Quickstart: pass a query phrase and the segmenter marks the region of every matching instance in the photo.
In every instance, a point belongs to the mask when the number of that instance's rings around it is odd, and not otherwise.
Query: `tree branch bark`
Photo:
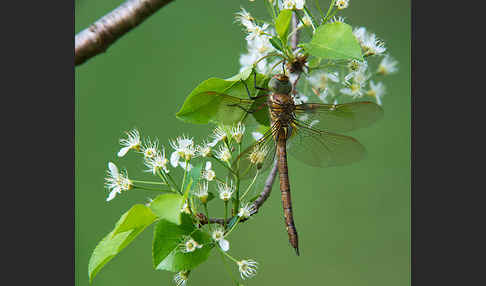
[[[174,0],[128,0],[121,5],[95,22],[89,27],[78,33],[75,37],[75,66],[79,65],[91,58],[106,51],[108,47],[125,34],[140,24],[158,10]]]

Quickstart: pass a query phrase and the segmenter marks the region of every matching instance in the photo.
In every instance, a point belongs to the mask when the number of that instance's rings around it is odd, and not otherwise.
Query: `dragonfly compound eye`
[[[290,82],[286,76],[276,76],[271,78],[268,84],[268,86],[270,90],[276,93],[284,94],[288,94],[292,91],[292,86]]]

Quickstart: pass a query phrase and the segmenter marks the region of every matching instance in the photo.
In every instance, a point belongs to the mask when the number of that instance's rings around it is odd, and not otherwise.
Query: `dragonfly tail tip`
[[[298,247],[295,247],[295,249],[297,256],[300,256],[299,249]]]

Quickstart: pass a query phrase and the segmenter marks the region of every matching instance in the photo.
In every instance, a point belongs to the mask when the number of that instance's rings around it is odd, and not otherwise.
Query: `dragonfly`
[[[270,120],[270,126],[263,136],[240,154],[233,164],[238,167],[238,172],[243,179],[253,177],[257,171],[267,170],[276,160],[279,177],[281,195],[285,224],[291,246],[295,249],[296,254],[299,255],[298,235],[293,216],[287,158],[287,152],[298,160],[312,166],[321,168],[346,165],[359,161],[365,157],[366,151],[363,145],[353,137],[337,134],[370,126],[384,116],[383,108],[372,102],[366,101],[337,104],[309,103],[296,104],[292,96],[292,85],[288,77],[284,74],[276,74],[269,80],[267,89],[256,85],[256,77],[254,77],[254,84],[255,90],[263,90],[264,94],[252,97],[246,84],[243,80],[249,99],[242,99],[219,93],[225,103],[226,111],[235,108],[250,114],[264,107],[268,112]],[[267,155],[261,163],[255,164],[250,155],[254,150],[265,150]],[[263,99],[262,103],[255,107],[254,103]]]

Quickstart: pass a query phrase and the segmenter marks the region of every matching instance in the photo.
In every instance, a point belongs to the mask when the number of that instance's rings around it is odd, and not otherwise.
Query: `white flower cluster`
[[[374,79],[375,76],[392,74],[398,71],[398,62],[387,53],[384,42],[378,39],[375,34],[367,31],[365,27],[358,27],[352,30],[362,49],[365,61],[352,60],[343,65],[342,63],[335,63],[330,65],[325,69],[314,70],[304,79],[310,86],[310,91],[305,94],[297,90],[294,99],[297,105],[309,101],[309,96],[314,94],[324,103],[342,103],[366,97],[372,98],[380,105],[384,104],[382,99],[386,92],[384,84]],[[274,28],[266,23],[259,26],[249,12],[242,8],[236,15],[236,21],[245,27],[248,52],[240,55],[241,72],[254,66],[258,73],[267,74],[271,73],[279,59],[265,56],[271,53],[280,53],[270,44],[270,38],[276,34]],[[306,1],[290,0],[278,1],[280,9],[290,9],[303,10]],[[338,0],[334,3],[338,11],[349,7],[349,0]],[[229,160],[227,149],[221,148],[217,154],[224,160]],[[302,20],[305,26],[311,26],[311,19],[305,10]],[[335,16],[328,20],[332,23],[344,23],[345,19],[340,16]],[[298,49],[293,52],[297,55],[303,51]],[[376,60],[381,58],[380,62],[375,65]],[[299,30],[303,24],[299,24]],[[290,74],[291,80],[294,75]]]
[[[257,72],[264,74],[270,72],[271,68],[278,60],[270,61],[266,59],[259,60],[269,54],[276,51],[274,47],[270,44],[270,39],[276,34],[274,29],[269,27],[269,23],[265,23],[260,26],[256,23],[254,18],[242,7],[240,12],[236,13],[235,21],[241,24],[245,28],[247,45],[248,53],[243,54],[240,56],[241,72],[246,69],[253,66],[258,61],[256,68]]]
[[[354,34],[361,46],[365,60],[361,61],[357,60],[351,60],[346,62],[346,64],[338,63],[331,63],[327,69],[314,71],[306,80],[314,94],[324,103],[341,103],[363,98],[366,96],[375,100],[381,106],[383,103],[382,99],[386,92],[385,85],[381,82],[376,81],[376,77],[392,74],[398,71],[398,62],[391,56],[385,53],[386,49],[383,41],[377,39],[376,35],[368,31],[363,27],[359,27],[352,30]],[[338,18],[333,21],[344,21]]]
[[[210,136],[212,141],[203,140],[202,144],[196,146],[193,138],[183,135],[169,141],[169,143],[173,151],[170,156],[170,161],[166,156],[165,147],[159,143],[158,139],[153,140],[146,138],[142,141],[139,130],[135,129],[125,132],[126,137],[119,140],[121,148],[117,154],[119,157],[123,157],[131,150],[137,153],[143,154],[144,165],[148,168],[144,171],[151,173],[156,176],[166,175],[170,172],[169,165],[175,168],[180,167],[188,172],[193,168],[191,160],[198,157],[207,158],[212,157],[228,164],[232,157],[232,152],[229,148],[233,141],[240,145],[245,131],[245,126],[240,122],[232,126],[219,126],[215,128]],[[133,188],[133,182],[128,179],[126,172],[119,172],[115,164],[111,162],[108,165],[108,176],[105,180],[105,185],[110,191],[107,201],[111,200],[118,194],[129,189]],[[211,161],[206,161],[205,166],[200,177],[208,182],[210,182],[216,179],[216,172],[213,170]],[[202,186],[200,196],[207,192],[207,184]],[[217,146],[220,142],[225,143]]]
[[[211,182],[217,182],[218,198],[225,202],[225,213],[235,193],[239,182],[228,177],[225,182],[217,177],[211,159],[232,170],[231,160],[235,151],[241,152],[241,145],[247,128],[240,122],[232,126],[217,126],[208,138],[202,141],[202,145],[196,145],[193,138],[186,135],[180,136],[168,141],[173,151],[167,159],[166,154],[166,149],[157,139],[141,138],[139,130],[133,129],[127,132],[125,137],[119,140],[121,146],[117,153],[118,157],[124,157],[131,151],[141,155],[147,169],[143,170],[162,179],[163,182],[154,182],[140,181],[129,179],[126,170],[120,171],[113,162],[108,162],[108,174],[105,180],[106,188],[110,190],[107,201],[111,201],[120,193],[133,189],[157,190],[152,187],[158,184],[168,186],[172,184],[176,185],[171,175],[175,169],[181,168],[188,173],[193,167],[195,157],[205,161],[198,181],[190,195],[181,208],[180,212],[193,216],[199,213],[195,204],[195,198],[202,203],[207,211],[207,204],[213,195],[209,191]],[[246,220],[257,211],[256,206],[252,203],[240,201],[241,207],[233,215],[238,219],[231,224],[217,225],[201,231],[207,231],[211,238],[211,244],[215,245],[228,257],[235,263],[243,279],[250,278],[257,274],[258,263],[251,259],[237,260],[229,255],[230,244],[227,237],[241,220]],[[187,235],[181,238],[177,249],[182,254],[191,254],[205,247],[208,242],[199,240],[198,236]],[[268,153],[268,147],[258,145],[244,158],[254,165],[261,165]],[[179,286],[187,285],[190,270],[178,272],[174,277],[174,282]],[[145,205],[149,206],[155,201],[149,198]],[[143,186],[151,183],[151,187]]]

